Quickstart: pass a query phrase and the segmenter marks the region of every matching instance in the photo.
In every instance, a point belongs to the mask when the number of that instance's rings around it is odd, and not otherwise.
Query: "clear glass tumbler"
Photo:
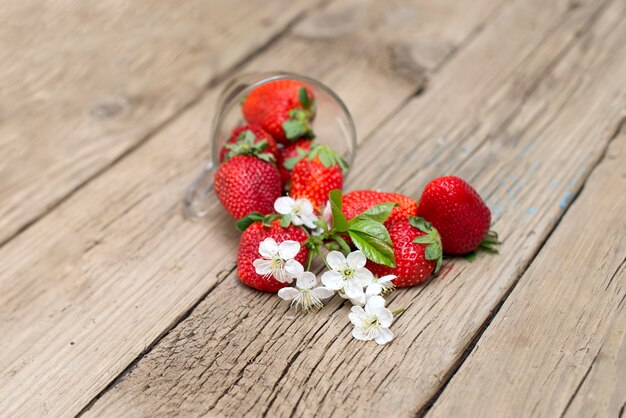
[[[328,145],[336,151],[352,166],[356,152],[356,132],[353,119],[344,103],[329,87],[314,79],[293,73],[281,72],[270,72],[268,73],[249,73],[236,76],[226,85],[219,98],[217,112],[214,117],[211,134],[212,152],[211,158],[205,166],[202,172],[188,188],[184,202],[185,214],[191,217],[203,217],[210,213],[220,203],[213,191],[213,183],[214,171],[219,165],[219,153],[234,128],[244,123],[240,104],[250,91],[259,86],[268,82],[281,79],[294,79],[306,84],[311,90],[315,97],[317,110],[313,126],[316,135],[315,142]]]

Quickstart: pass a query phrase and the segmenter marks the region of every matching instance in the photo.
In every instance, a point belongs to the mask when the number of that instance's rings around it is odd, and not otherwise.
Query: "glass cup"
[[[220,151],[234,128],[245,123],[241,110],[241,103],[248,93],[257,87],[268,82],[281,79],[292,79],[300,81],[312,91],[316,101],[316,114],[313,125],[317,143],[328,145],[341,155],[351,167],[356,153],[356,132],[353,119],[344,103],[330,88],[318,81],[308,77],[292,73],[282,72],[270,72],[268,73],[249,73],[236,76],[227,83],[218,100],[217,112],[214,117],[211,134],[212,154],[202,172],[188,188],[184,201],[185,214],[190,217],[202,217],[206,215],[219,205],[219,201],[213,190],[213,179],[215,170],[220,164],[219,159]]]

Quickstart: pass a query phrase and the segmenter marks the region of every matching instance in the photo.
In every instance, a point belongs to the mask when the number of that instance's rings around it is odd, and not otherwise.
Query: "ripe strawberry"
[[[259,126],[270,134],[277,142],[286,143],[301,138],[314,138],[311,123],[315,115],[315,104],[314,97],[310,89],[301,82],[295,80],[281,79],[263,84],[251,91],[242,104],[243,115],[249,123]]]
[[[280,174],[274,164],[255,156],[243,155],[236,155],[222,164],[215,173],[214,182],[215,193],[224,207],[235,219],[239,219],[252,212],[259,212],[263,214],[268,214],[274,212],[273,203],[282,193],[282,184]],[[259,154],[265,158],[270,154]]]
[[[259,251],[259,244],[267,238],[272,238],[279,244],[286,240],[292,240],[300,242],[301,248],[294,259],[304,265],[309,255],[309,250],[305,245],[308,235],[302,228],[291,225],[285,228],[280,226],[280,220],[275,220],[266,225],[262,222],[258,221],[253,223],[245,229],[240,239],[237,260],[239,279],[244,283],[260,291],[271,292],[275,293],[281,288],[288,286],[290,284],[280,282],[271,276],[267,277],[257,274],[253,264],[254,260],[261,258]]]
[[[394,246],[394,252],[396,267],[390,267],[368,261],[366,267],[373,273],[379,277],[392,274],[398,276],[393,282],[396,287],[407,287],[416,285],[425,281],[434,272],[438,271],[441,261],[441,242],[437,230],[429,223],[422,218],[416,217],[404,217],[395,220],[387,225],[387,228]]]
[[[347,163],[333,150],[327,146],[323,145],[313,145],[307,156],[303,158],[295,164],[291,177],[290,195],[294,198],[307,198],[313,205],[316,210],[321,213],[328,199],[330,190],[341,189],[343,185],[343,171],[348,171]]]
[[[277,160],[277,164],[283,180],[283,184],[288,184],[291,178],[291,172],[293,169],[293,165],[290,165],[290,159],[300,157],[308,152],[313,144],[313,140],[307,139],[302,139],[286,145],[284,148],[280,149],[279,156]]]
[[[343,197],[343,205],[342,209],[345,216],[349,220],[370,208],[376,205],[387,202],[394,202],[398,204],[392,211],[390,216],[385,223],[385,225],[399,219],[417,215],[417,210],[418,206],[416,201],[409,197],[398,193],[381,192],[370,190],[360,190],[347,193]]]
[[[246,154],[246,147],[252,147],[253,145],[266,144],[261,150],[273,155],[275,161],[278,161],[280,157],[280,153],[275,140],[266,132],[262,129],[253,125],[244,125],[237,127],[232,131],[231,135],[220,152],[220,162],[224,161],[228,153],[237,154]]]
[[[451,254],[465,254],[474,251],[484,242],[484,246],[489,250],[495,251],[494,247],[497,243],[497,236],[494,232],[488,236],[491,218],[490,210],[475,190],[463,180],[454,176],[447,176],[432,180],[425,188],[422,194],[417,214],[429,221],[440,233],[444,253]]]

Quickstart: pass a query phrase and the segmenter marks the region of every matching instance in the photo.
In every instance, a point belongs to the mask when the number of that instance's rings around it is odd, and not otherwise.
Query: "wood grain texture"
[[[410,416],[423,411],[462,359],[466,349],[531,261],[603,153],[626,100],[623,3],[619,2],[578,2],[575,7],[566,2],[535,2],[518,3],[505,11],[435,77],[424,95],[411,101],[362,145],[355,175],[349,185],[354,188],[375,186],[417,195],[429,177],[453,172],[471,180],[488,200],[494,213],[494,226],[505,238],[500,257],[480,257],[475,264],[457,260],[448,264],[444,273],[424,286],[394,292],[388,301],[392,308],[409,307],[393,326],[397,338],[386,348],[354,341],[349,333],[348,306],[336,299],[314,317],[295,316],[275,296],[260,294],[238,284],[233,274],[223,279],[182,323],[167,335],[87,411],[87,415],[138,415],[325,416],[335,415]]]
[[[551,417],[563,415],[585,417],[617,417],[626,400],[626,388],[623,383],[626,362],[624,333],[626,329],[626,276],[625,272],[626,248],[624,241],[626,234],[626,194],[617,191],[626,191],[626,130],[612,144],[605,158],[586,183],[582,192],[514,290],[464,363],[427,416],[431,417],[470,416],[493,417]]]
[[[193,0],[177,2],[175,7],[170,1],[101,2],[65,0],[52,3],[39,0],[17,1],[3,1],[0,13],[0,48],[0,180],[0,243],[4,242],[122,155],[145,140],[152,132],[199,97],[208,84],[280,33],[302,13],[319,2],[302,0],[269,2],[238,0],[199,1]]]
[[[0,250],[0,334],[10,337],[0,340],[0,415],[53,415],[78,412],[135,358],[182,316],[233,269],[238,235],[225,213],[218,209],[204,222],[196,223],[182,219],[179,200],[208,152],[207,133],[209,129],[207,116],[214,113],[218,88],[211,88],[199,103],[145,144],[81,190]],[[295,35],[277,42],[267,51],[260,53],[243,71],[276,68],[302,72],[316,76],[332,85],[348,103],[362,135],[366,135],[390,113],[423,85],[424,77],[397,77],[390,60],[372,67],[371,53],[360,55],[355,52],[372,22],[366,18],[340,39],[311,40]],[[441,21],[440,33],[461,42],[463,30],[468,37],[503,2],[483,0],[463,7],[483,10],[470,15],[477,19],[473,26],[467,21],[459,25],[460,13],[448,23]],[[337,11],[332,4],[314,16],[318,26]],[[342,47],[351,51],[350,59],[340,60]],[[451,9],[454,1],[437,3]],[[425,6],[417,6],[420,13],[428,14]],[[374,20],[378,28],[386,22]]]

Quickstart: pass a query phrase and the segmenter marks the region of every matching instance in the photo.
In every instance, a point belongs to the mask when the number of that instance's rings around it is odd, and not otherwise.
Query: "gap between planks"
[[[45,209],[26,221],[10,234],[0,240],[0,248],[22,233],[61,205],[81,190],[92,181],[97,178],[144,145],[152,138],[166,127],[200,102],[206,94],[208,90],[218,85],[228,79],[232,73],[238,71],[266,51],[286,34],[298,23],[314,10],[325,7],[334,0],[320,0],[311,4],[309,8],[302,10],[284,24],[285,25],[274,34],[263,44],[243,56],[225,69],[219,71],[203,85],[199,87],[197,93],[161,121],[157,123],[134,143],[130,145],[116,156],[76,184],[63,195],[46,205]]]
[[[472,352],[493,320],[499,312],[508,298],[517,286],[520,280],[528,269],[537,258],[570,209],[584,190],[586,184],[594,172],[605,159],[611,143],[626,129],[626,114],[617,122],[609,135],[609,139],[603,151],[591,168],[583,183],[542,241],[536,250],[500,301],[483,323],[477,333],[464,351],[460,359],[454,364],[438,390],[417,413],[416,416],[421,417],[426,416],[432,407],[439,398],[455,375]]]
[[[571,201],[569,203],[571,206]],[[593,168],[593,163],[592,166]],[[569,207],[568,205],[567,207]],[[603,149],[604,149],[604,148],[603,147]],[[557,219],[558,221],[558,218]]]

